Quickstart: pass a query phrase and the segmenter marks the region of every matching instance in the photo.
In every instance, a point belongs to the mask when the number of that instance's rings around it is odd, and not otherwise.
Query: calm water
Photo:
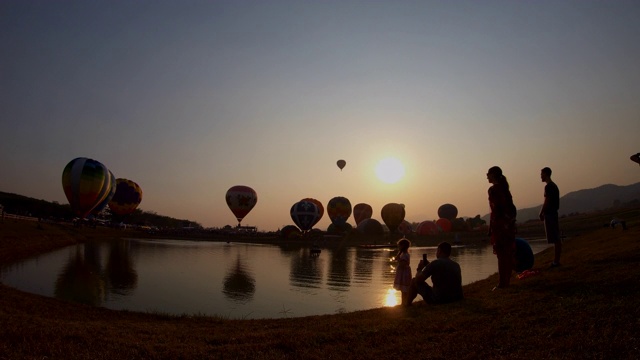
[[[394,263],[389,260],[396,252],[391,249],[364,249],[353,247],[325,247],[318,257],[311,256],[308,247],[166,240],[116,240],[99,244],[77,245],[4,267],[0,271],[0,282],[28,292],[114,309],[182,314],[217,315],[228,318],[277,318],[339,313],[395,305],[400,301],[400,293],[393,290]],[[454,247],[452,258],[461,264],[464,284],[484,279],[497,271],[497,260],[490,247]],[[435,259],[435,248],[411,247],[412,270],[418,263],[423,252],[431,259]],[[529,241],[535,254],[547,247],[546,240]]]

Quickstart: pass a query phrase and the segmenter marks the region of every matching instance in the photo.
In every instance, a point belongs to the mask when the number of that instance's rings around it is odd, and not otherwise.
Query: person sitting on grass
[[[430,262],[421,260],[417,267],[417,273],[412,281],[411,292],[408,299],[408,305],[420,294],[426,303],[433,304],[454,302],[463,299],[461,268],[458,263],[450,259],[452,246],[447,242],[443,242],[438,245],[436,255],[437,259]],[[431,276],[433,287],[429,286],[425,281]]]

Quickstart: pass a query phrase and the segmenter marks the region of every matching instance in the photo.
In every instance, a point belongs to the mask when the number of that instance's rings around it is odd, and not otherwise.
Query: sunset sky
[[[0,4],[0,191],[67,204],[61,181],[62,169],[75,157],[88,157],[104,163],[116,177],[136,181],[144,191],[141,209],[214,227],[237,224],[225,201],[225,192],[234,185],[248,185],[258,192],[258,203],[242,222],[269,231],[293,223],[288,212],[294,203],[309,196],[326,204],[334,196],[346,196],[353,204],[370,203],[378,220],[382,206],[390,202],[405,203],[407,221],[437,220],[437,208],[446,202],[456,205],[462,217],[488,214],[486,171],[498,164],[509,180],[516,207],[525,208],[543,203],[540,169],[549,165],[562,194],[609,183],[624,185],[640,182],[640,167],[628,158],[640,150],[640,1],[71,1],[4,1]],[[390,156],[404,164],[405,176],[391,185],[376,176],[376,163]],[[326,214],[317,227],[324,229],[331,223]],[[342,172],[335,164],[339,158],[348,162]]]

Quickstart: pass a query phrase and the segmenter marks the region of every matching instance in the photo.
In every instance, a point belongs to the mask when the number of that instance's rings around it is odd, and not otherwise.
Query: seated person
[[[409,305],[419,293],[426,303],[432,304],[453,302],[463,299],[461,269],[458,263],[450,259],[451,249],[451,245],[447,242],[442,242],[438,246],[436,255],[437,259],[431,262],[427,261],[426,264],[421,260],[417,267],[417,273],[412,282],[411,291],[409,295]],[[429,286],[426,281],[431,276],[433,287]]]

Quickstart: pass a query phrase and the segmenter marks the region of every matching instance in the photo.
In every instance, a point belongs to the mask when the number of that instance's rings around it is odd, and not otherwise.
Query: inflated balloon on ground
[[[413,231],[413,228],[411,224],[407,220],[403,220],[398,227],[398,232],[406,236],[406,235],[410,235]]]
[[[69,162],[63,170],[62,177],[62,183],[64,192],[69,202],[72,212],[81,218],[84,218],[91,213],[93,209],[107,199],[111,192],[113,186],[112,182],[113,178],[106,166],[96,160],[80,157]]]
[[[101,212],[108,204],[111,200],[115,194],[116,190],[116,179],[114,175],[109,171],[110,180],[108,185],[106,183],[105,186],[109,186],[110,186],[107,197],[100,203],[90,212],[93,214],[97,214]]]
[[[303,200],[296,203],[291,207],[290,211],[290,215],[295,224],[299,227],[298,228],[304,232],[309,230],[318,222],[319,216],[319,212],[317,206],[312,202]]]
[[[438,227],[434,221],[423,221],[417,226],[416,230],[416,234],[419,235],[435,235],[439,232],[439,228]]]
[[[372,207],[368,204],[364,203],[359,203],[354,206],[353,211],[353,215],[357,226],[358,225],[363,221],[363,220],[371,218],[373,211]]]
[[[362,221],[357,225],[357,230],[361,233],[365,235],[372,236],[378,236],[384,234],[384,230],[381,223],[378,220],[369,218]]]
[[[301,200],[304,201],[306,201],[313,202],[316,206],[318,210],[318,217],[316,221],[312,226],[314,226],[322,219],[324,212],[324,207],[322,203],[318,200],[313,198],[305,198]]]
[[[132,213],[138,207],[142,200],[142,190],[138,184],[130,180],[122,178],[118,178],[116,181],[116,190],[114,196],[109,203],[109,207],[114,214],[121,215],[126,215]]]
[[[350,217],[352,210],[350,201],[344,197],[339,196],[331,199],[327,205],[327,212],[332,223],[339,226],[346,223],[347,219]]]
[[[443,218],[441,218],[436,221],[436,225],[440,228],[442,232],[450,232],[452,229],[452,223],[449,219]]]
[[[394,203],[389,203],[384,205],[381,211],[381,215],[382,219],[388,228],[391,233],[395,232],[400,224],[404,219],[405,215],[405,211],[404,207],[400,204]]]
[[[449,203],[441,205],[438,209],[438,215],[440,218],[444,218],[449,220],[452,221],[457,217],[458,211],[457,207]]]

